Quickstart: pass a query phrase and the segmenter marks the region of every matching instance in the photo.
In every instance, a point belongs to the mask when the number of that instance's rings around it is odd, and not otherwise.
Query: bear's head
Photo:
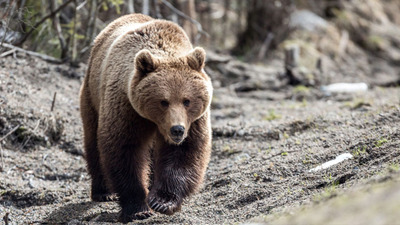
[[[159,131],[164,137],[166,142],[178,145],[182,143],[188,134],[191,124],[205,114],[210,105],[213,91],[210,78],[204,73],[205,51],[201,48],[197,47],[186,55],[181,57],[170,57],[160,58],[155,56],[147,50],[142,50],[136,54],[135,61],[135,68],[134,73],[129,83],[129,98],[132,105],[136,112],[141,116],[153,122],[157,125]]]

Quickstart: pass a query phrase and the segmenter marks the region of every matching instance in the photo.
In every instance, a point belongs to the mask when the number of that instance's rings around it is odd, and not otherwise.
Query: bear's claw
[[[141,220],[146,219],[154,215],[154,213],[150,211],[143,211],[145,212],[140,212],[136,213],[133,215],[132,216],[133,219]]]
[[[132,221],[135,220],[143,220],[148,218],[154,215],[154,213],[152,211],[148,210],[144,211],[143,211],[135,213],[131,215],[127,215],[123,213],[120,214],[118,221],[123,223],[127,223]]]
[[[154,197],[150,199],[149,204],[149,205],[153,210],[163,214],[171,215],[177,211],[179,211],[181,207],[177,200],[166,200],[161,198],[155,197]]]
[[[92,195],[92,200],[96,202],[103,202],[112,201],[116,201],[118,200],[118,196],[116,194],[112,194],[109,193],[105,194],[96,194]]]

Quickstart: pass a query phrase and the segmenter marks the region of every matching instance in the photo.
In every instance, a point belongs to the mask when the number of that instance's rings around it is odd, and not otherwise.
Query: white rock
[[[324,92],[329,93],[343,93],[360,92],[364,92],[368,90],[368,85],[365,83],[335,83],[325,86],[321,86],[321,90]]]
[[[308,10],[298,10],[294,12],[293,12],[290,17],[290,26],[310,31],[316,31],[317,28],[325,29],[328,25],[328,23],[326,20],[312,12]]]
[[[309,170],[309,172],[313,172],[328,168],[341,162],[348,159],[353,158],[353,156],[349,153],[344,153],[338,156],[333,160],[327,161],[329,162],[324,163],[321,165]]]

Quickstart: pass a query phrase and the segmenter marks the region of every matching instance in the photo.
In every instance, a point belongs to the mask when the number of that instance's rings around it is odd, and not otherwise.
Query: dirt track
[[[400,152],[400,110],[399,106],[400,88],[389,88],[373,87],[363,93],[326,96],[317,89],[282,86],[278,91],[267,90],[235,93],[230,87],[216,88],[212,106],[213,131],[214,135],[212,156],[203,189],[184,204],[182,211],[172,216],[157,215],[143,222],[150,224],[160,223],[213,224],[244,222],[261,215],[293,210],[302,205],[325,201],[335,193],[368,183],[385,181],[399,176]],[[83,76],[85,68],[71,69],[66,66],[52,65],[30,57],[22,56],[17,60],[10,57],[0,59],[0,139],[13,129],[17,129],[0,143],[2,152],[0,176],[0,217],[7,215],[10,223],[46,223],[115,222],[119,208],[116,203],[92,203],[89,198],[89,179],[82,154],[82,131],[78,106],[79,78]],[[311,172],[309,170],[344,153],[350,153],[354,157],[327,169]],[[50,112],[53,96],[57,92],[54,112]]]

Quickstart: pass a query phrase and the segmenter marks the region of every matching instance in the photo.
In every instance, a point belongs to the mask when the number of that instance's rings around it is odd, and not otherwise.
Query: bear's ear
[[[144,76],[147,74],[156,70],[158,65],[158,59],[157,59],[147,50],[145,49],[138,52],[135,57],[135,67],[138,72],[143,76]]]
[[[187,62],[190,67],[195,70],[200,72],[204,67],[204,65],[206,54],[204,49],[200,47],[197,47],[191,51],[186,57],[187,57]]]

